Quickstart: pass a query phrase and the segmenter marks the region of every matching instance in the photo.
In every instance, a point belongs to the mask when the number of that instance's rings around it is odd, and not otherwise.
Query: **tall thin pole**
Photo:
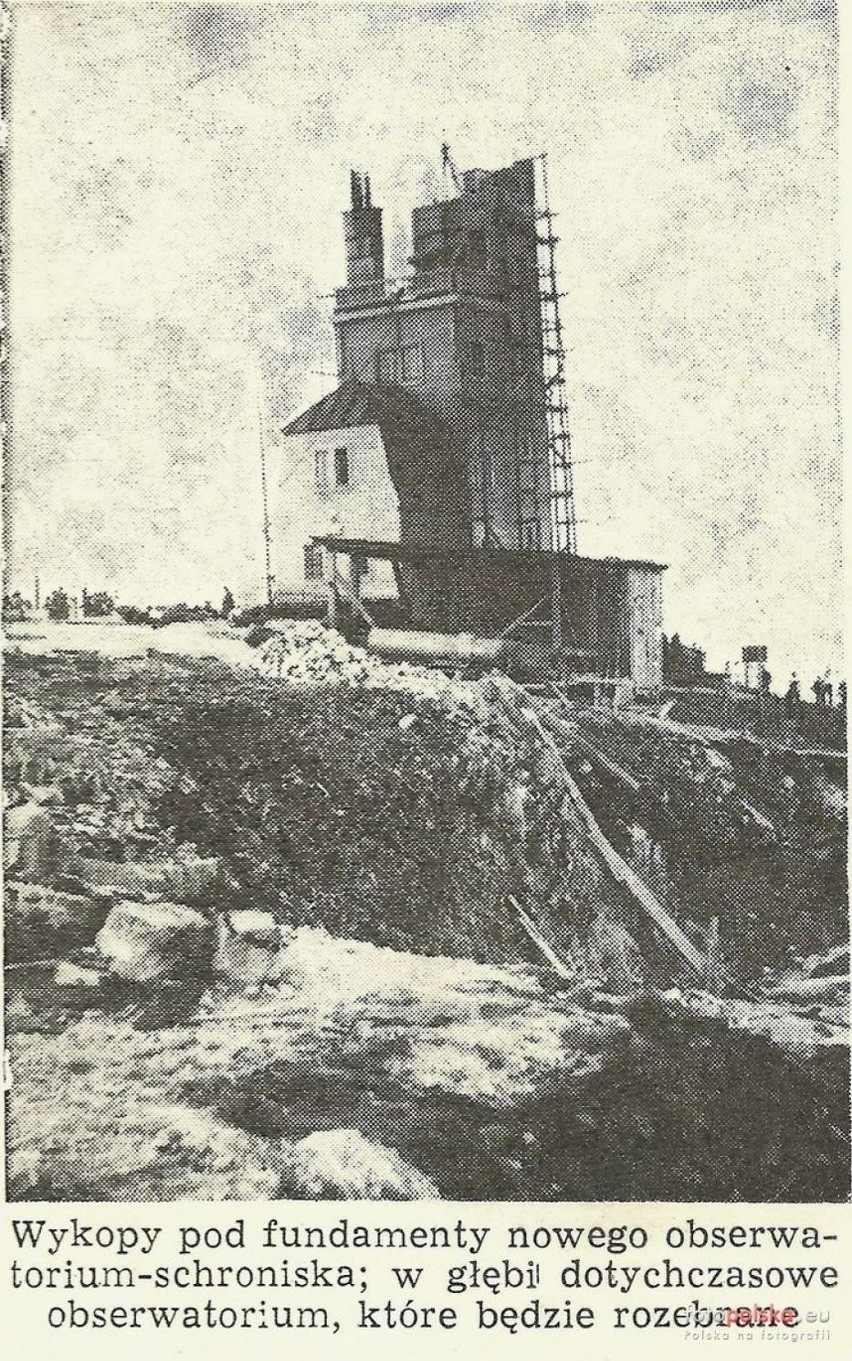
[[[260,462],[263,517],[264,551],[267,603],[272,605],[273,587],[273,582],[271,566],[270,526],[269,522],[265,446],[264,422],[262,390],[262,379],[259,377],[257,395]]]

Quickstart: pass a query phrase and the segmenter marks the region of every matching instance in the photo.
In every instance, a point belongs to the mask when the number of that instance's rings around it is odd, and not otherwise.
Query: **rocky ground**
[[[531,728],[510,720],[488,679],[474,685],[410,667],[387,668],[310,624],[246,640],[223,629],[74,631],[11,639],[6,659],[6,1027],[13,1082],[8,1102],[10,1192],[14,1198],[213,1198],[284,1195],[837,1200],[848,1192],[848,967],[835,782],[820,767],[760,766],[753,752],[713,756],[653,726],[569,716],[578,740],[561,749],[615,842],[641,817],[665,849],[671,908],[699,944],[722,899],[696,889],[681,910],[689,828],[743,878],[756,865],[774,887],[771,950],[752,900],[725,919],[727,997],[713,996],[650,936],[590,845],[577,810],[553,793],[552,761]],[[511,900],[520,903],[566,965],[558,977],[523,928]],[[797,872],[810,830],[819,850],[809,877]]]

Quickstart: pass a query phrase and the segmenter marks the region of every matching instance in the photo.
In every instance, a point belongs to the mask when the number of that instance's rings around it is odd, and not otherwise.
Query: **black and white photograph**
[[[832,0],[492,4],[70,3],[11,0],[4,26],[3,393],[5,574],[3,640],[5,1172],[8,1202],[426,1201],[837,1205],[850,1194],[849,953],[839,301],[838,15]]]

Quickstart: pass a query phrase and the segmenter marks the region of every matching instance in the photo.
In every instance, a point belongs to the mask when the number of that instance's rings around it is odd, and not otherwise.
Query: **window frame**
[[[334,490],[349,490],[352,485],[352,464],[348,446],[338,446],[333,452]],[[341,469],[344,475],[341,477]]]

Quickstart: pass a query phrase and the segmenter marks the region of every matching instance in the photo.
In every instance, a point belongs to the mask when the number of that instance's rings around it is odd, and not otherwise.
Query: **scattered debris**
[[[163,651],[138,660],[12,654],[6,681],[23,692],[6,745],[7,780],[16,876],[7,887],[8,1039],[15,1078],[9,1123],[11,1195],[53,1199],[153,1199],[296,1195],[556,1199],[618,1196],[761,1199],[769,1176],[793,1198],[840,1198],[849,1172],[842,1074],[848,1042],[848,945],[837,945],[842,909],[837,809],[807,757],[772,757],[750,745],[714,750],[635,717],[577,714],[541,728],[522,714],[530,700],[495,677],[472,682],[411,665],[389,666],[313,623],[280,627],[255,650],[231,634],[251,664],[215,669]],[[760,1123],[768,1155],[745,1168],[737,1125],[756,1070],[767,1074]],[[734,880],[744,939],[762,944],[736,977],[728,967],[732,930],[724,910]],[[694,954],[653,952],[635,917],[668,923]],[[690,878],[690,847],[713,869]],[[667,884],[650,883],[663,856]],[[673,1163],[658,1158],[663,1135]]]
[[[261,644],[256,653],[256,666],[261,673],[296,686],[349,686],[398,692],[468,708],[479,708],[476,686],[472,683],[450,678],[441,671],[404,662],[389,664],[363,649],[351,645],[338,633],[313,620],[279,626],[274,635]]]

